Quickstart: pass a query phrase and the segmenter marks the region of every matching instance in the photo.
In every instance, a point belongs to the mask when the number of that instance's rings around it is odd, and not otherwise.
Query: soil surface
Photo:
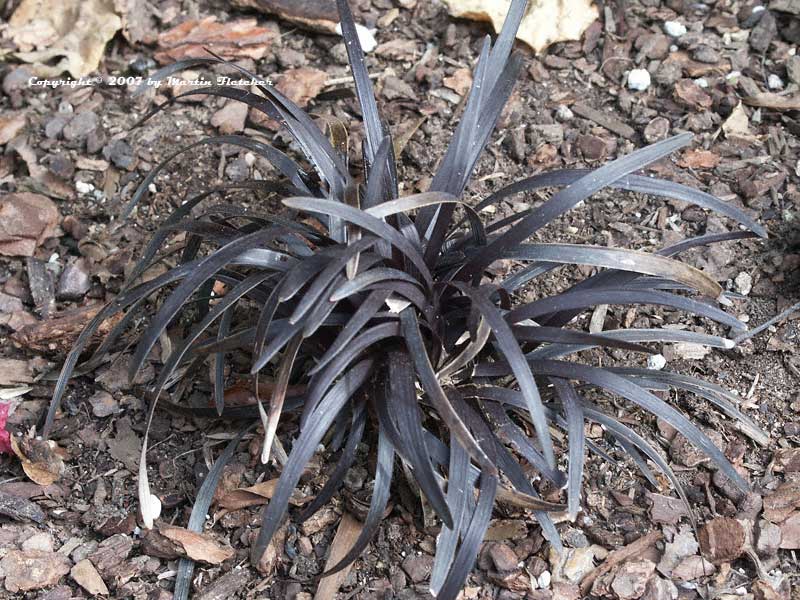
[[[318,117],[336,117],[348,126],[352,154],[363,133],[340,37],[300,28],[276,17],[197,0],[170,0],[146,24],[146,40],[132,43],[119,33],[106,48],[97,85],[52,90],[28,85],[32,67],[12,58],[0,68],[0,210],[16,210],[22,224],[0,215],[0,401],[11,403],[7,427],[13,436],[31,431],[46,408],[59,370],[81,327],[102,303],[112,300],[153,231],[188,196],[215,184],[273,175],[270,167],[247,151],[231,146],[202,146],[167,166],[131,219],[118,218],[143,176],[178,147],[214,134],[246,133],[296,153],[275,125],[218,98],[192,97],[132,128],[150,108],[191,86],[162,86],[135,97],[136,82],[112,86],[116,77],[147,77],[165,57],[163,33],[190,19],[214,16],[222,24],[248,18],[270,31],[261,59],[241,58],[241,64],[274,83]],[[747,3],[636,0],[609,4],[581,41],[555,44],[539,57],[520,46],[525,61],[518,85],[466,193],[473,202],[514,180],[551,169],[593,167],[677,132],[693,131],[692,145],[655,165],[649,173],[699,188],[747,211],[769,230],[769,239],[747,239],[689,252],[682,258],[716,278],[735,299],[728,310],[755,327],[800,299],[800,128],[797,97],[800,92],[799,19],[791,2]],[[702,377],[735,393],[739,407],[770,435],[767,446],[757,444],[702,398],[671,392],[665,396],[709,431],[753,487],[743,495],[668,427],[616,398],[602,399],[608,410],[662,449],[684,484],[700,527],[701,556],[688,518],[668,481],[659,477],[655,488],[598,426],[587,426],[587,436],[616,460],[588,455],[581,516],[558,525],[568,554],[559,561],[529,513],[498,504],[489,536],[463,594],[466,599],[564,598],[785,598],[800,582],[795,553],[800,547],[800,312],[731,350],[665,345],[666,369]],[[159,370],[164,343],[131,385],[124,374],[138,322],[105,362],[70,381],[52,437],[59,447],[19,450],[57,472],[41,473],[12,454],[0,454],[0,596],[51,599],[84,598],[101,590],[113,598],[170,599],[180,552],[143,532],[136,494],[138,459],[145,427],[144,392]],[[357,21],[375,29],[378,46],[367,58],[385,120],[396,137],[407,139],[399,162],[403,193],[425,190],[455,128],[486,27],[452,19],[438,0],[363,0],[353,4]],[[364,444],[340,494],[312,519],[282,532],[266,577],[249,566],[249,546],[262,504],[225,509],[217,501],[209,511],[205,536],[231,555],[216,564],[197,564],[192,581],[193,598],[311,599],[344,513],[363,516],[374,472],[374,445]],[[539,239],[653,250],[691,235],[734,230],[736,223],[683,203],[618,192],[598,194],[538,234]],[[328,598],[425,598],[439,524],[422,509],[417,491],[400,475],[381,532]],[[161,523],[186,527],[198,488],[237,425],[158,409],[152,425],[147,455],[150,484],[162,503]],[[666,325],[725,335],[726,331],[700,319],[647,306],[625,309],[611,306],[605,316],[604,329]],[[217,497],[278,477],[280,464],[259,465],[258,436],[248,435],[226,470]],[[336,457],[325,450],[316,456],[298,491],[298,504],[321,488]],[[590,269],[559,269],[525,291],[532,296],[556,293]],[[484,217],[490,221],[541,202],[545,192],[514,196]],[[731,532],[738,524],[751,542],[726,556],[715,527]],[[586,359],[644,367],[644,358],[617,351],[588,353]],[[190,400],[211,406],[208,379],[185,391]],[[652,81],[644,91],[628,89],[630,70],[646,69]],[[252,193],[229,193],[227,201],[253,207],[260,202]],[[298,429],[289,421],[278,432],[287,449]],[[246,357],[232,356],[231,372],[245,371]],[[586,331],[593,313],[587,311],[574,325]],[[558,490],[541,490],[549,500],[564,500]],[[687,31],[675,34],[671,21]]]

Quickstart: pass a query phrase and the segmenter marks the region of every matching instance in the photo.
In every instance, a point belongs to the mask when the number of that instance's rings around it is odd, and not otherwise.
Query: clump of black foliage
[[[722,472],[743,489],[748,486],[696,424],[652,391],[678,389],[697,394],[737,421],[739,429],[763,444],[764,434],[736,408],[735,397],[717,386],[689,376],[643,368],[595,366],[574,361],[579,351],[598,347],[650,353],[657,343],[686,341],[730,349],[730,339],[678,329],[615,330],[594,334],[568,327],[577,315],[596,305],[660,305],[698,315],[738,331],[745,326],[717,306],[726,299],[720,285],[700,271],[674,259],[689,248],[765,234],[765,230],[740,210],[698,190],[634,173],[690,142],[691,135],[680,135],[636,151],[596,170],[563,170],[534,176],[504,187],[472,208],[461,197],[514,85],[522,60],[510,51],[527,2],[515,0],[496,43],[484,41],[461,120],[427,192],[400,197],[390,128],[382,124],[347,0],[337,1],[364,126],[362,177],[351,174],[338,125],[326,136],[314,120],[270,85],[259,86],[261,94],[215,85],[181,95],[207,94],[240,101],[282,123],[304,155],[305,164],[264,143],[241,135],[211,137],[176,151],[146,177],[130,202],[128,214],[166,164],[200,143],[237,145],[269,161],[281,175],[270,181],[248,181],[206,191],[185,201],[156,232],[119,296],[90,322],[64,367],[43,432],[47,436],[69,376],[100,322],[118,313],[125,315],[85,364],[94,366],[145,311],[147,299],[167,291],[137,341],[129,372],[135,376],[168,326],[195,315],[187,336],[169,352],[150,397],[152,410],[160,394],[213,363],[216,415],[263,423],[267,458],[281,417],[290,414],[300,425],[251,553],[256,564],[288,512],[288,499],[322,440],[341,453],[318,497],[295,518],[307,519],[336,493],[361,441],[377,438],[376,472],[371,502],[360,538],[334,571],[356,559],[374,536],[386,507],[397,460],[404,462],[441,523],[430,590],[439,598],[454,599],[471,570],[497,499],[532,510],[549,542],[560,549],[558,534],[548,512],[565,509],[573,519],[578,512],[585,450],[610,457],[584,437],[584,422],[598,422],[655,484],[647,459],[667,475],[683,498],[681,487],[661,454],[642,437],[591,401],[599,390],[620,397],[663,419],[707,454]],[[525,243],[535,233],[604,187],[681,200],[722,214],[749,230],[689,238],[655,253],[562,243]],[[242,349],[252,353],[252,375],[264,374],[275,383],[262,408],[225,406],[225,354]],[[598,272],[558,294],[526,302],[514,293],[563,265],[592,265]],[[485,225],[477,213],[515,194],[545,188],[559,190],[541,205]],[[281,216],[228,204],[203,205],[213,194],[244,188],[267,198],[279,197],[288,210]],[[159,250],[176,233],[187,239],[172,269],[141,283],[141,274],[164,257]],[[232,453],[230,447],[204,485],[189,527],[200,527],[222,464]],[[566,506],[542,502],[531,483],[531,472],[566,491]],[[216,58],[187,60],[158,71],[156,79],[190,67],[228,63]],[[143,459],[139,491],[146,525],[154,518]],[[505,278],[489,271],[498,260],[520,265]],[[567,448],[554,448],[550,427],[566,431]],[[210,293],[218,282],[228,287],[220,298]]]

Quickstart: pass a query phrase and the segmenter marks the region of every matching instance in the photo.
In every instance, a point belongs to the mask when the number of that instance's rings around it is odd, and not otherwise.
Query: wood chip
[[[73,580],[91,595],[108,595],[109,591],[105,583],[92,563],[88,559],[84,559],[72,567],[70,574]]]
[[[720,564],[733,561],[745,552],[747,541],[747,535],[743,526],[738,520],[725,517],[719,517],[713,519],[704,525],[698,532],[698,540],[703,554],[715,564]]]
[[[11,256],[32,256],[36,249],[40,245],[47,239],[58,235],[58,226],[61,219],[57,206],[50,199],[43,195],[25,192],[5,194],[0,200],[0,255]]]
[[[349,514],[345,512],[342,518],[330,548],[330,553],[324,570],[331,568],[343,558],[356,541],[363,528],[363,524]],[[347,578],[353,563],[331,575],[321,579],[314,600],[335,600],[338,590]]]
[[[17,521],[33,521],[37,523],[43,523],[45,519],[45,513],[38,505],[24,498],[0,491],[0,515],[5,516]]]
[[[784,96],[774,93],[766,92],[743,98],[743,102],[748,105],[782,111],[793,110],[800,110],[800,94],[795,94],[788,96]]]
[[[627,139],[634,140],[637,134],[634,129],[616,118],[612,116],[580,103],[576,103],[571,106],[571,110],[576,114],[592,121],[612,132],[617,134]]]
[[[33,379],[32,371],[27,360],[18,360],[14,359],[0,358],[0,386],[9,386],[26,383],[31,383]]]
[[[193,19],[188,20],[159,35],[158,40],[159,51],[155,53],[155,59],[164,64],[189,58],[204,57],[208,56],[206,48],[210,49],[224,58],[231,60],[246,58],[257,60],[263,58],[280,35],[277,25],[271,21],[259,27],[255,18],[242,19],[218,24],[214,15],[201,20]]]
[[[274,15],[282,19],[313,31],[329,33],[336,33],[336,26],[338,22],[338,15],[332,0],[233,0],[233,5],[238,7],[251,9],[267,14]]]
[[[84,307],[55,314],[48,320],[30,324],[23,327],[11,335],[11,340],[20,347],[30,351],[45,353],[66,353],[71,349],[86,324],[90,320],[101,310],[102,305]],[[104,321],[92,339],[92,344],[98,343],[113,327],[122,317],[121,313]]]
[[[23,591],[35,590],[54,585],[65,575],[69,572],[71,563],[68,557],[50,551],[32,550],[24,551],[10,550],[0,562],[0,569],[5,575],[4,585],[6,590],[12,593]],[[26,593],[23,597],[29,597]]]
[[[581,590],[584,595],[588,594],[592,587],[593,582],[599,577],[609,572],[616,566],[626,561],[631,558],[640,556],[646,550],[657,542],[662,539],[663,535],[660,531],[652,531],[637,540],[626,546],[610,553],[602,564],[585,576],[581,583]]]

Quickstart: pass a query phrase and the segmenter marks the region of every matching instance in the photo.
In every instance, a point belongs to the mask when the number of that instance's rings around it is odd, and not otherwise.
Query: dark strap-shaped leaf
[[[275,488],[271,501],[267,504],[262,513],[262,526],[256,539],[251,548],[251,562],[257,564],[265,551],[268,543],[282,523],[287,510],[289,500],[308,462],[315,452],[320,441],[338,413],[349,399],[358,391],[370,375],[374,361],[365,359],[346,371],[320,402],[313,412],[313,418],[309,420],[309,425],[301,431],[300,435],[294,444],[284,469]]]

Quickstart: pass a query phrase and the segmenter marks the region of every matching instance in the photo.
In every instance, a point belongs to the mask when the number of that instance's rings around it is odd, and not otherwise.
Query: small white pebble
[[[666,34],[672,37],[679,37],[687,33],[687,28],[682,24],[676,21],[666,21],[664,24],[664,30]]]
[[[762,5],[756,5],[758,6],[754,6],[751,11],[751,14],[756,14],[765,10],[765,7]]]
[[[674,44],[672,44],[671,46],[670,44],[669,50],[672,54],[673,53],[678,51],[678,46]]]
[[[360,45],[365,53],[368,53],[375,49],[377,42],[374,36],[374,30],[371,30],[364,26],[357,23],[355,26]],[[336,32],[340,35],[342,35],[341,23],[337,23],[336,28]]]
[[[245,161],[248,166],[252,167],[256,160],[256,159],[255,155],[250,152],[247,152],[244,156]]]
[[[726,75],[726,79],[730,81],[730,80],[735,79],[742,75],[740,71],[732,71]]]
[[[153,194],[155,194],[157,191],[156,185],[154,183],[150,183],[148,187],[148,191]]]
[[[647,368],[653,370],[659,370],[663,369],[666,365],[666,360],[664,356],[660,354],[648,356],[647,363]]]
[[[538,586],[543,589],[549,588],[551,581],[551,576],[550,571],[546,570],[541,573],[537,579]]]
[[[643,91],[649,88],[651,81],[650,73],[645,69],[634,69],[629,72],[627,83],[629,89],[637,91]]]
[[[708,81],[704,78],[698,78],[694,80],[694,81],[697,86],[701,88],[707,88],[708,86]]]
[[[94,188],[92,184],[81,181],[77,181],[75,185],[77,191],[81,194],[87,194],[91,192]]]
[[[753,281],[751,275],[745,272],[740,272],[734,280],[734,284],[737,292],[745,296],[749,294],[752,289],[752,285]]]
[[[560,121],[568,121],[573,119],[574,115],[570,108],[565,105],[559,105],[556,110],[556,118]]]
[[[768,76],[768,87],[773,90],[779,90],[784,88],[784,83],[782,79],[777,75],[773,73]]]

